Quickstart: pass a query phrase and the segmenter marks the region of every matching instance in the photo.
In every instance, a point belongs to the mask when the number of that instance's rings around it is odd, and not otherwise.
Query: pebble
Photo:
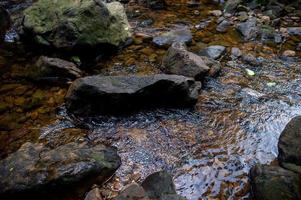
[[[236,47],[232,47],[231,51],[231,55],[233,58],[237,58],[242,56],[242,53],[240,49]]]
[[[261,19],[264,24],[270,24],[270,20],[271,21],[269,16],[262,16]]]
[[[209,13],[214,16],[218,17],[222,15],[222,11],[220,10],[212,10],[214,11],[210,11]]]
[[[296,54],[296,52],[292,50],[287,50],[283,52],[282,56],[287,57],[294,57]]]

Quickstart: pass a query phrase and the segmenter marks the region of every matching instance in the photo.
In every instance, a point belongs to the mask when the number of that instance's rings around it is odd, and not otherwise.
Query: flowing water
[[[101,73],[107,75],[152,74],[160,72],[160,61],[166,50],[157,48],[148,42],[143,42],[140,37],[141,33],[155,35],[176,26],[189,26],[193,33],[194,41],[189,47],[191,51],[196,52],[205,45],[220,44],[229,47],[238,46],[246,53],[251,52],[257,54],[259,65],[249,66],[228,57],[220,58],[223,66],[220,74],[214,78],[207,78],[195,109],[163,109],[143,111],[130,116],[112,117],[77,118],[67,114],[63,104],[67,86],[47,86],[34,84],[25,77],[37,55],[26,50],[15,43],[5,45],[0,51],[1,80],[0,99],[0,126],[1,130],[0,141],[1,157],[5,157],[8,153],[15,151],[25,141],[41,141],[51,146],[59,145],[74,140],[88,140],[92,142],[103,142],[117,147],[123,163],[115,176],[104,185],[103,192],[107,198],[113,197],[124,185],[133,181],[141,181],[150,173],[163,169],[170,171],[173,175],[178,192],[190,200],[205,199],[250,199],[248,179],[248,171],[255,163],[271,163],[277,156],[277,144],[279,135],[288,121],[295,116],[301,114],[301,62],[297,59],[284,61],[277,58],[279,47],[269,47],[256,42],[244,43],[233,29],[226,34],[215,33],[215,20],[207,11],[217,9],[221,5],[202,3],[198,8],[190,8],[186,6],[169,6],[167,11],[152,11],[133,5],[127,8],[131,23],[135,30],[134,43],[111,58],[99,62],[97,66],[86,70],[87,74]],[[207,30],[197,30],[196,26],[202,22],[208,22]],[[148,26],[141,26],[149,18],[155,22]],[[282,47],[286,49],[291,47],[292,41],[288,40]],[[255,72],[255,76],[249,76],[246,72],[247,67]],[[200,11],[199,15],[195,13],[196,9]]]

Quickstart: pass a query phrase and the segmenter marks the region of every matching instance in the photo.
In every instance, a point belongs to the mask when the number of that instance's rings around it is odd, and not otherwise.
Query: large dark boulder
[[[10,16],[8,12],[1,6],[0,7],[0,44],[4,39],[5,35],[8,29],[10,28],[11,22]]]
[[[124,8],[119,2],[105,3],[100,0],[83,0],[79,1],[61,0],[57,1],[49,0],[40,0],[24,11],[23,27],[25,36],[32,38],[39,44],[54,47],[60,49],[73,49],[77,47],[96,48],[106,45],[115,47],[120,45],[125,42],[131,35],[131,29],[126,16]]]
[[[296,165],[301,165],[301,116],[300,116],[293,118],[286,126],[281,135],[279,139],[278,147],[279,151],[278,160],[282,163],[292,163]]]
[[[300,175],[291,171],[282,168],[278,166],[257,165],[252,168],[250,172],[251,184],[253,196],[255,200],[301,200],[301,179]]]
[[[121,163],[120,157],[117,154],[116,148],[99,145],[92,146],[87,143],[77,143],[73,142],[53,149],[46,147],[42,144],[25,143],[20,149],[3,160],[0,161],[0,199],[14,199],[10,196],[21,194],[32,194],[34,195],[38,193],[48,191],[48,193],[54,189],[68,186],[92,179],[96,181],[104,181],[104,179],[112,175]]]
[[[193,106],[197,101],[198,93],[202,83],[196,82],[192,78],[188,78],[183,76],[158,74],[160,75],[140,76],[93,76],[77,79],[70,87],[66,96],[66,104],[68,111],[69,111],[75,114],[87,115],[104,114],[112,114],[128,112],[143,108],[166,107],[182,107]]]
[[[220,69],[220,64],[212,59],[203,57],[188,51],[183,43],[176,42],[172,44],[163,58],[162,64],[162,68],[165,73],[172,74],[181,75],[194,78],[197,80],[201,80],[207,75],[215,75]]]

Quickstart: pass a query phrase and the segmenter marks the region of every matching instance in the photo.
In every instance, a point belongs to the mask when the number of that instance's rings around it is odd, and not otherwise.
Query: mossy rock
[[[40,44],[50,46],[61,49],[71,49],[77,46],[94,47],[105,44],[116,46],[118,46],[126,41],[131,35],[131,29],[126,16],[123,6],[117,2],[109,3],[107,4],[99,0],[84,0],[80,1],[74,0],[62,0],[58,1],[48,0],[40,0],[24,11],[23,31],[25,35],[29,35],[35,37],[34,41]]]

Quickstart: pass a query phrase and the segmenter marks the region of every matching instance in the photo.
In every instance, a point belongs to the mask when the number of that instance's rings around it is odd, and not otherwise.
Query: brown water
[[[101,73],[107,75],[152,74],[160,72],[160,62],[166,50],[157,48],[147,41],[143,42],[139,35],[143,34],[156,35],[175,26],[187,26],[192,29],[194,42],[188,48],[196,52],[203,47],[210,44],[220,44],[229,47],[238,46],[246,53],[252,52],[264,64],[256,66],[248,66],[237,61],[229,62],[230,57],[222,57],[223,68],[218,77],[206,79],[195,110],[182,110],[178,109],[143,111],[128,117],[100,117],[80,119],[67,115],[63,104],[67,86],[49,86],[33,84],[27,77],[37,55],[25,50],[18,43],[7,44],[0,51],[1,86],[0,91],[0,143],[1,157],[5,157],[8,153],[15,151],[23,142],[40,140],[50,145],[54,146],[74,140],[87,140],[95,142],[103,142],[117,146],[122,160],[122,165],[113,178],[104,185],[103,194],[108,198],[113,197],[126,184],[134,180],[138,182],[151,173],[164,168],[173,174],[178,193],[192,200],[203,199],[249,199],[248,170],[256,163],[271,163],[277,156],[277,146],[278,138],[286,123],[295,116],[301,114],[301,73],[300,61],[280,61],[276,55],[286,49],[292,49],[295,42],[301,38],[291,38],[281,47],[267,47],[258,42],[243,43],[235,30],[230,30],[225,34],[215,33],[216,18],[209,15],[208,11],[219,8],[217,4],[202,4],[196,8],[189,8],[185,6],[170,6],[168,10],[153,12],[131,4],[127,9],[136,34],[133,44],[109,59],[100,61],[96,67],[87,69],[87,74]],[[205,31],[199,31],[194,27],[202,21],[211,21]],[[147,27],[137,26],[143,21],[150,18],[154,19],[154,24]],[[251,77],[246,74],[245,68],[254,70],[256,75]],[[276,86],[267,86],[268,82],[275,82]],[[195,15],[195,10],[199,10],[201,15]]]

